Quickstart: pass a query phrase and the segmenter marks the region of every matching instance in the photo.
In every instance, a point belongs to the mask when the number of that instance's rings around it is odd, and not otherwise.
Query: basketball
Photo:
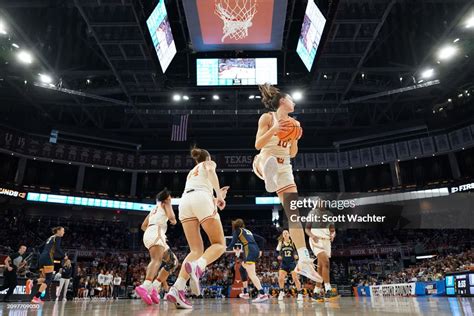
[[[293,118],[289,117],[288,119],[282,120],[280,121],[280,125],[283,129],[277,133],[277,137],[281,140],[284,141],[288,141],[296,139],[300,136],[301,127],[299,122]]]

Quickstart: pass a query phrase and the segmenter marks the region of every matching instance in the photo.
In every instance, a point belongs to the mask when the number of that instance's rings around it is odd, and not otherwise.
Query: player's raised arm
[[[206,169],[208,178],[215,192],[216,192],[217,204],[220,209],[223,209],[225,206],[225,202],[220,186],[218,177],[216,173],[216,164],[214,161],[210,160],[204,162],[204,168]]]
[[[148,213],[147,217],[146,217],[141,225],[141,229],[142,231],[146,231],[146,229],[148,226],[149,220],[149,216],[150,216]]]
[[[231,242],[230,243],[227,247],[227,251],[232,251],[234,246],[239,240],[239,238],[238,238],[241,232],[241,229],[235,229],[233,233]]]
[[[176,225],[177,222],[176,219],[175,215],[172,208],[171,201],[171,196],[169,199],[165,200],[162,204],[165,211],[165,213],[168,219],[172,225]]]

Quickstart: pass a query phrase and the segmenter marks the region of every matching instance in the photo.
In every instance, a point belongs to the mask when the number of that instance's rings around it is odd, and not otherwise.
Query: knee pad
[[[245,268],[241,265],[239,269],[241,278],[243,282],[249,281],[248,280],[248,274]]]
[[[48,286],[52,283],[53,277],[53,273],[46,273],[45,276],[45,282]]]

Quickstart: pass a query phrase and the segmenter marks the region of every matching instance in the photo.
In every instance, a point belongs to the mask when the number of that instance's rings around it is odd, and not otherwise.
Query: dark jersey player
[[[32,299],[32,303],[37,303],[42,304],[43,302],[40,298],[42,292],[44,292],[51,283],[53,279],[54,265],[54,258],[64,258],[64,253],[61,248],[61,239],[65,232],[64,227],[59,226],[52,229],[53,235],[48,238],[40,255],[39,260],[39,268],[41,276],[38,280],[38,284],[41,284],[38,291]]]
[[[294,270],[296,266],[298,258],[296,249],[294,244],[292,241],[288,230],[284,230],[279,238],[279,242],[277,248],[278,255],[278,259],[280,262],[279,276],[278,280],[280,289],[280,292],[278,298],[279,301],[283,300],[285,296],[285,290],[284,288],[287,275],[290,273],[298,291],[297,301],[303,301],[303,296],[301,284],[297,274]]]
[[[256,234],[254,234],[247,229],[245,227],[244,221],[241,219],[232,220],[233,237],[231,242],[227,248],[230,252],[238,241],[242,244],[244,257],[242,265],[246,271],[249,278],[257,289],[259,293],[256,299],[253,300],[254,303],[260,303],[268,300],[269,296],[265,294],[260,281],[256,273],[256,266],[255,264],[261,253],[260,249],[264,246],[265,242],[264,238]]]

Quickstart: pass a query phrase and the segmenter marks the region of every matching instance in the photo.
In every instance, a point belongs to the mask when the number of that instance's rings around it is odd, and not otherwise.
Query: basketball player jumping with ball
[[[290,201],[298,199],[297,188],[294,179],[290,159],[296,157],[298,150],[298,141],[302,136],[302,129],[299,122],[287,114],[294,112],[295,104],[291,96],[267,83],[259,86],[262,97],[262,102],[270,112],[261,115],[258,125],[255,148],[261,152],[254,158],[253,169],[258,177],[265,181],[265,188],[269,193],[276,192],[289,220],[293,214],[299,215],[299,210],[290,208]],[[323,280],[316,271],[305,242],[305,235],[300,223],[293,223],[290,219],[289,224],[289,231],[298,253],[299,261],[295,271],[299,274],[319,283]]]

